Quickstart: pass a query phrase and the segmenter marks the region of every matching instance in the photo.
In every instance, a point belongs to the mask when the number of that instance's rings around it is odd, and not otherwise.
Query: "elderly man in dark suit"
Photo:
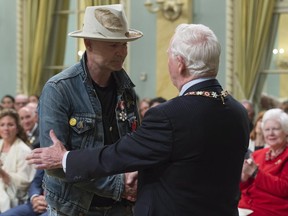
[[[49,169],[63,167],[66,172],[67,180],[73,182],[89,180],[118,173],[138,170],[138,195],[135,207],[135,216],[189,216],[193,215],[202,216],[234,216],[238,215],[239,183],[244,156],[247,149],[249,137],[249,123],[247,113],[243,106],[231,96],[228,92],[223,90],[216,78],[218,71],[220,52],[220,45],[213,31],[204,25],[186,24],[181,24],[177,28],[168,48],[168,61],[170,78],[179,91],[179,96],[148,110],[141,125],[135,132],[123,137],[115,144],[98,149],[86,149],[67,152],[51,130],[50,134],[54,145],[49,148],[35,150],[27,159],[39,168]]]

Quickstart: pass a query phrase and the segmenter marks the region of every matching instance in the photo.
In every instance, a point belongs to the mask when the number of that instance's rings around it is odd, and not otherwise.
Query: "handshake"
[[[29,164],[34,164],[37,169],[44,169],[48,170],[53,169],[63,168],[65,173],[66,167],[66,159],[68,152],[65,148],[63,144],[56,136],[53,130],[50,130],[50,137],[53,143],[50,147],[46,147],[38,148],[34,149],[26,158]],[[137,194],[137,185],[138,171],[134,172],[129,172],[124,174],[125,178],[124,177],[125,187],[124,191],[121,197],[130,201],[135,202]]]

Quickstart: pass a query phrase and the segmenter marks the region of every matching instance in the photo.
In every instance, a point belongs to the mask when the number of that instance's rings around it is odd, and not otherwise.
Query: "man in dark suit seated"
[[[37,104],[32,102],[31,102],[24,106],[25,107],[20,108],[18,112],[20,117],[21,123],[28,137],[28,141],[30,146],[32,149],[40,147],[39,134],[38,118],[37,109]]]
[[[141,125],[136,131],[121,138],[114,144],[100,148],[66,151],[63,144],[56,137],[52,130],[50,135],[54,145],[47,148],[35,149],[28,159],[29,163],[33,163],[40,169],[63,168],[66,173],[66,179],[71,182],[83,181],[113,174],[139,170],[137,200],[135,206],[135,216],[189,216],[193,215],[202,216],[238,216],[239,185],[244,156],[247,150],[249,139],[249,124],[247,112],[244,107],[227,92],[223,90],[216,78],[218,71],[220,52],[220,45],[213,31],[204,25],[188,24],[181,24],[177,28],[168,48],[168,63],[170,76],[174,85],[179,91],[179,96],[149,109],[146,113]]]
[[[37,170],[37,171],[33,180],[31,183],[29,190],[29,200],[24,204],[17,206],[6,211],[0,214],[0,216],[48,216],[46,209],[47,208],[47,204],[45,200],[45,198],[43,194],[42,183],[44,172],[43,170]]]

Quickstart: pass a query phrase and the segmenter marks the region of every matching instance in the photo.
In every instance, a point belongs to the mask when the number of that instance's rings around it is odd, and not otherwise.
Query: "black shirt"
[[[93,86],[100,101],[102,109],[102,117],[104,133],[104,145],[112,144],[112,143],[116,142],[119,138],[119,134],[117,126],[116,114],[115,111],[117,99],[116,86],[115,80],[112,76],[109,83],[105,88],[100,86],[94,82],[93,81]],[[113,205],[116,201],[110,198],[101,197],[101,196],[94,195],[90,208],[97,207],[104,207]]]
[[[111,77],[109,84],[107,87],[101,87],[94,82],[93,85],[101,104],[102,108],[102,118],[104,130],[104,143],[105,145],[114,143],[115,142],[119,139],[119,132],[118,132],[116,116],[115,112],[117,96],[116,95],[116,85],[115,80]]]

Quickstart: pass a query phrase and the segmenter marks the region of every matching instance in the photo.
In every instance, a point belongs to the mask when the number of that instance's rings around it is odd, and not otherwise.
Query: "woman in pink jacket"
[[[244,161],[242,172],[240,187],[241,187],[241,198],[239,204],[239,208],[251,209],[253,212],[250,216],[281,216],[288,215],[288,150],[287,146],[288,128],[288,115],[283,110],[274,108],[266,111],[263,117],[262,124],[263,133],[265,141],[268,147],[254,152],[250,158]]]

